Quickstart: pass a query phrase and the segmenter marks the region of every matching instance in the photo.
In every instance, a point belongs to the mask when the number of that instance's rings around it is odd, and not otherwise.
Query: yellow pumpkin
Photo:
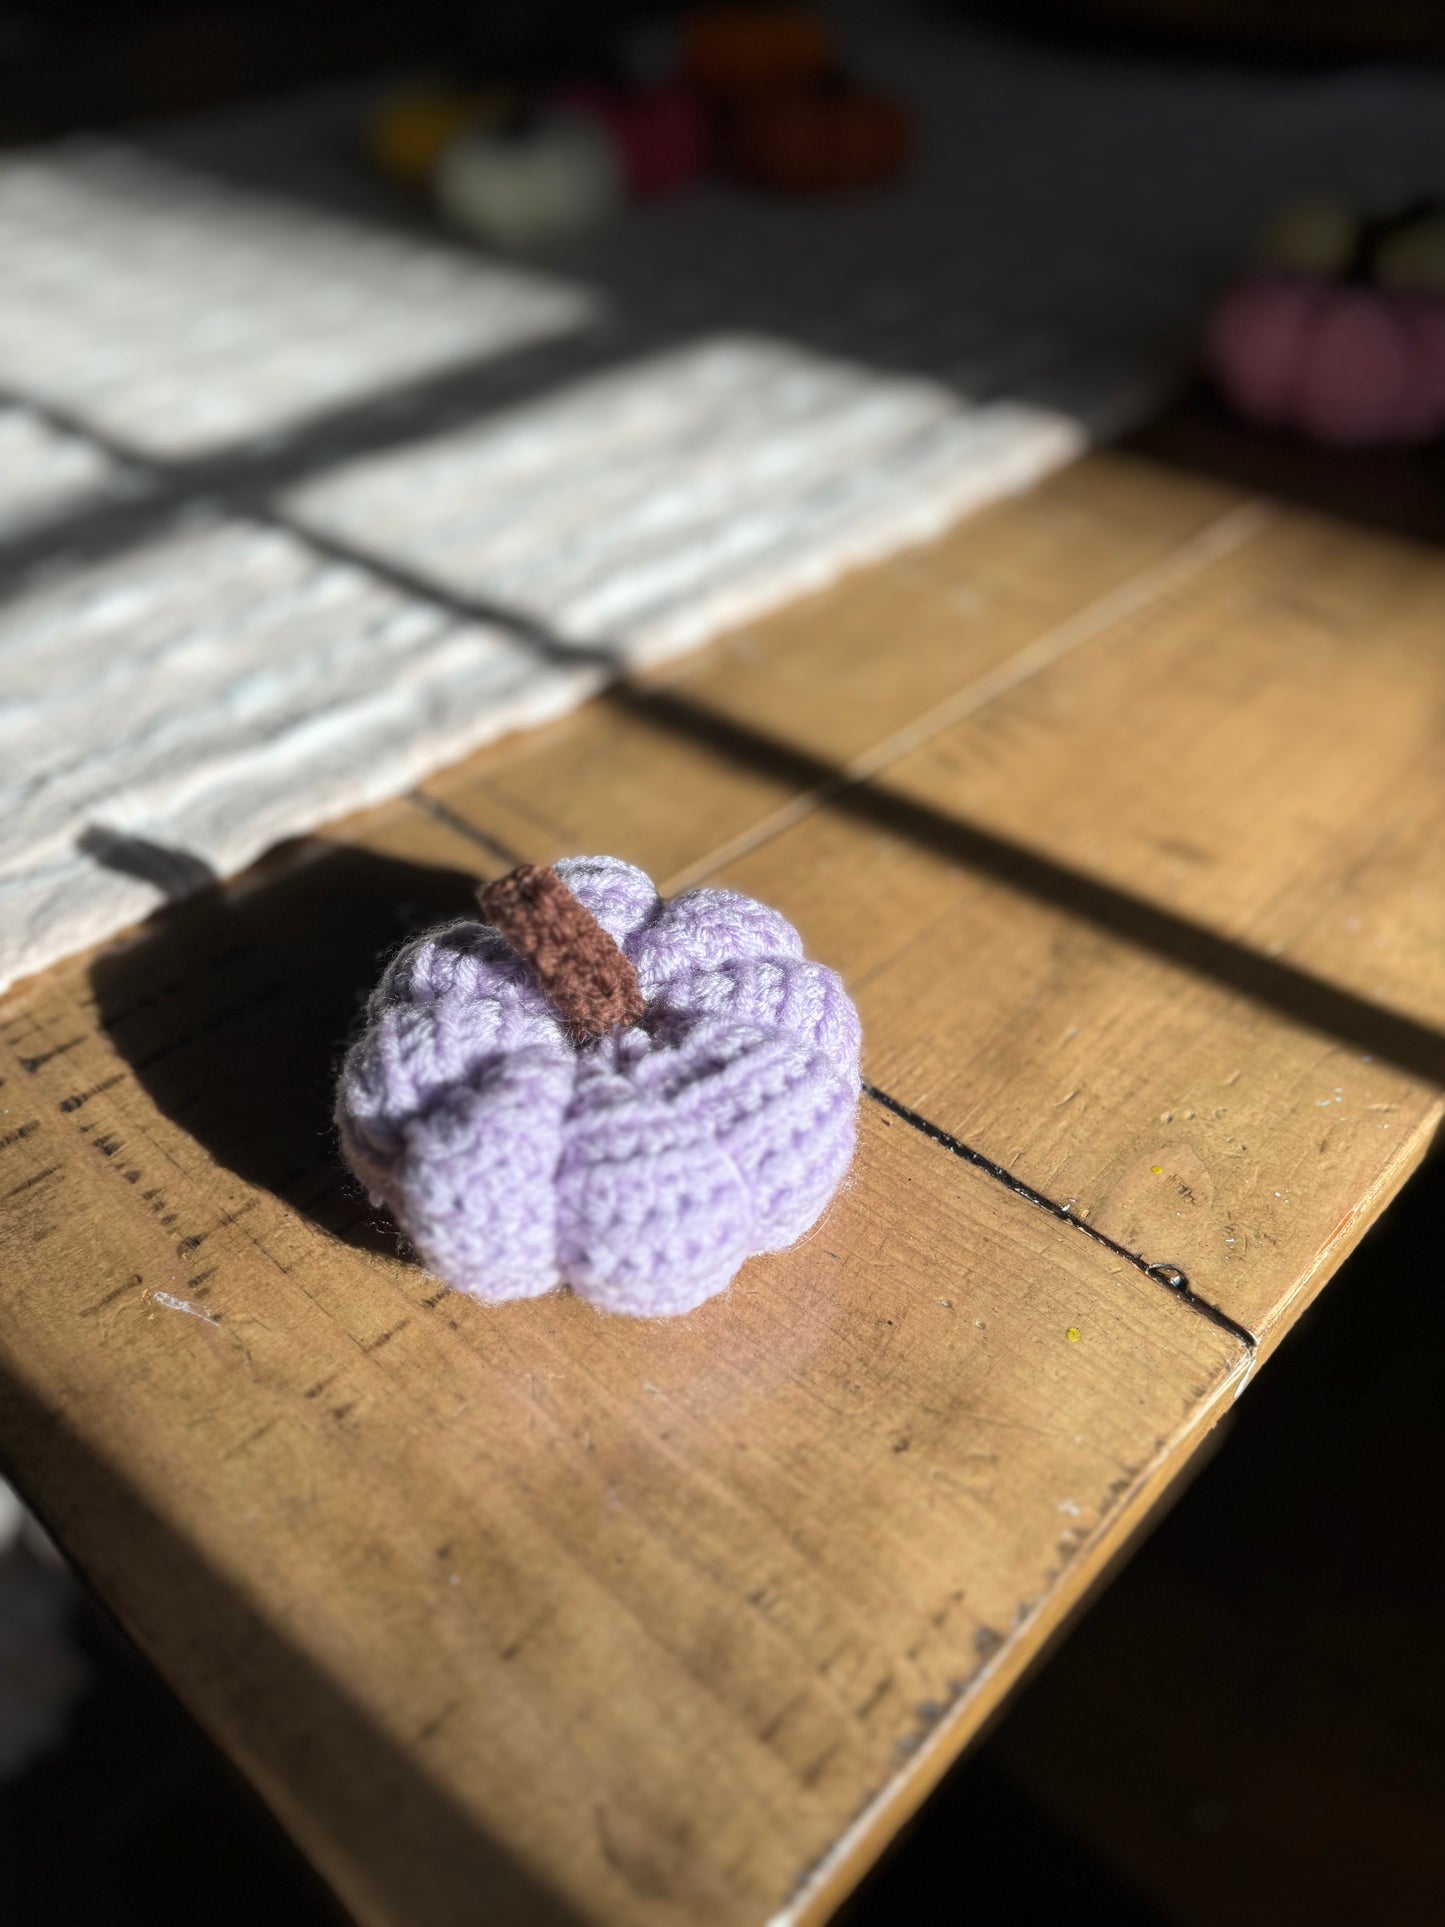
[[[513,97],[501,87],[472,90],[435,86],[415,88],[389,98],[375,113],[370,127],[368,144],[373,159],[383,172],[404,186],[418,188],[425,184],[445,149],[462,133],[495,125],[513,108]]]

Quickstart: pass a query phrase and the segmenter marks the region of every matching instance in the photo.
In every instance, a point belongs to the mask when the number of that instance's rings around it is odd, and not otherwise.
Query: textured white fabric
[[[32,410],[17,406],[0,406],[0,540],[29,532],[58,517],[134,487],[140,477],[112,459],[89,439],[55,429]]]
[[[1056,413],[1006,401],[971,409],[943,385],[885,375],[774,342],[725,339],[642,360],[439,438],[339,468],[284,498],[294,520],[445,591],[544,623],[565,641],[615,646],[629,663],[658,659],[831,579],[844,569],[940,530],[970,507],[1025,485],[1080,450],[1084,438],[1076,423]]]
[[[150,912],[168,889],[87,854],[130,838],[200,859],[193,878],[234,872],[274,842],[345,810],[381,799],[488,736],[555,715],[597,684],[599,670],[548,667],[493,628],[460,622],[379,582],[366,571],[322,558],[291,533],[230,519],[177,532],[115,560],[39,586],[0,613],[0,982],[45,965]]]
[[[476,254],[308,209],[285,199],[234,190],[208,175],[157,161],[119,144],[84,141],[45,155],[0,163],[0,256],[5,280],[0,312],[0,384],[63,409],[130,448],[164,458],[196,457],[229,443],[292,427],[312,414],[369,397],[387,386],[564,332],[589,318],[597,304],[586,292],[530,270],[489,265]]]
[[[0,987],[118,929],[212,872],[231,873],[276,840],[395,791],[477,744],[575,704],[613,668],[663,657],[939,527],[1067,458],[1089,436],[1136,420],[1192,338],[1202,304],[1282,197],[1320,190],[1387,207],[1434,181],[1445,80],[1381,69],[1296,76],[1095,57],[937,25],[880,33],[850,32],[859,67],[910,95],[925,125],[919,165],[896,191],[800,207],[715,186],[620,221],[536,270],[451,247],[369,186],[355,155],[364,97],[351,89],[150,133],[147,150],[80,143],[0,162],[0,549],[20,536],[27,568],[49,521],[57,551],[41,573],[0,582]],[[162,528],[154,511],[88,561],[64,520],[129,491],[193,486],[215,506]],[[292,480],[261,490],[235,456],[291,437]],[[444,429],[407,399],[408,384],[445,373],[457,415]],[[347,413],[394,396],[397,408],[378,449]],[[548,341],[550,388],[532,371],[508,357]]]
[[[364,464],[298,496],[297,511],[342,532],[364,554],[398,553],[451,589],[553,626],[539,645],[391,586],[366,567],[319,554],[301,535],[238,518],[199,522],[100,563],[42,582],[0,612],[0,982],[53,961],[146,913],[199,869],[149,881],[94,858],[126,840],[186,854],[227,875],[279,839],[397,790],[497,734],[559,714],[617,669],[689,646],[707,632],[808,588],[846,566],[940,526],[973,501],[1026,481],[1078,445],[1069,423],[1007,406],[974,412],[930,384],[890,381],[773,345],[722,343],[644,362],[417,453]]]

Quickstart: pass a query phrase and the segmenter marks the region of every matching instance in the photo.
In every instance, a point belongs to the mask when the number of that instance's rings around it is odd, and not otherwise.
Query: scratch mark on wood
[[[42,1066],[74,1049],[85,1041],[84,1036],[78,1036],[34,1056],[18,1056],[17,1060],[23,1070],[33,1076]]]
[[[378,1351],[391,1341],[394,1337],[407,1328],[411,1321],[409,1318],[404,1318],[394,1326],[360,1347],[364,1354],[371,1355]]]
[[[245,1452],[274,1428],[279,1421],[273,1417],[257,1428],[245,1438],[223,1455],[223,1463]]]
[[[45,1168],[22,1181],[0,1196],[5,1200],[19,1196],[62,1170],[62,1166],[57,1164]]]
[[[452,1701],[420,1728],[416,1736],[418,1744],[424,1744],[432,1739],[459,1708],[461,1701]]]
[[[75,1093],[60,1101],[56,1107],[61,1114],[71,1114],[80,1109],[95,1096],[106,1092],[124,1081],[124,1073],[118,1072],[83,1091]]]
[[[153,1291],[150,1295],[154,1302],[166,1308],[198,1318],[212,1325],[220,1325],[221,1321],[219,1315],[202,1306],[194,1304],[188,1300],[163,1291]]]
[[[139,1273],[123,1283],[115,1287],[92,1305],[83,1309],[80,1315],[84,1317],[94,1316],[115,1302],[143,1285],[143,1278]]]

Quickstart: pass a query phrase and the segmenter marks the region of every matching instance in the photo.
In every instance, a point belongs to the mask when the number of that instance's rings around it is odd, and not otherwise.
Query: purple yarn
[[[390,1209],[430,1271],[488,1302],[536,1296],[563,1282],[601,1308],[643,1316],[683,1313],[724,1289],[749,1255],[785,1248],[812,1227],[853,1158],[859,1088],[859,1019],[836,973],[804,959],[798,933],[773,909],[726,890],[695,890],[664,904],[643,872],[613,858],[560,861],[555,871],[627,954],[649,1004],[642,1024],[579,1049],[499,933],[478,921],[461,921],[412,942],[391,962],[369,1004],[365,1030],[343,1065],[336,1113],[345,1157],[376,1203]]]

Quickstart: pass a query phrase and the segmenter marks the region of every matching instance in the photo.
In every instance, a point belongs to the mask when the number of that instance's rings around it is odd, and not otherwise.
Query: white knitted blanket
[[[354,92],[190,125],[123,147],[82,143],[0,163],[0,988],[107,935],[210,876],[232,873],[277,840],[399,790],[486,740],[561,712],[620,669],[677,652],[1032,481],[1100,432],[1136,418],[1188,339],[1202,298],[1271,205],[1314,186],[1385,200],[1424,188],[1445,83],[1382,71],[1300,79],[1093,62],[974,34],[922,29],[859,46],[859,62],[912,94],[928,129],[923,162],[899,191],[831,207],[766,203],[720,188],[630,218],[541,270],[454,248],[377,200],[350,159],[360,104]]]

